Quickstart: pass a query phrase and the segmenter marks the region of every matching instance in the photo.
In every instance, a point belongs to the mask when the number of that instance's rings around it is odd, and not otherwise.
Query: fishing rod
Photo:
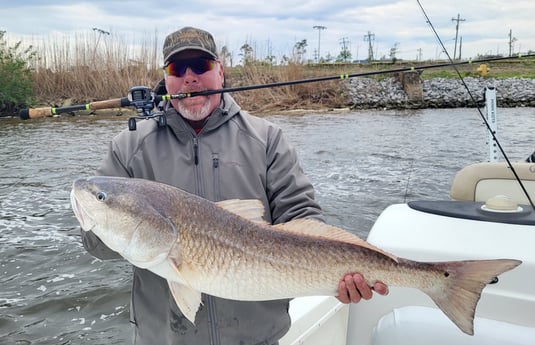
[[[19,113],[19,117],[24,120],[50,116],[81,110],[94,110],[116,108],[134,106],[143,117],[153,117],[146,112],[153,109],[155,105],[162,101],[173,99],[180,99],[198,96],[205,96],[214,94],[246,91],[267,88],[287,86],[308,83],[335,80],[342,80],[352,78],[423,70],[488,62],[535,57],[535,54],[528,54],[524,55],[518,54],[518,55],[507,57],[497,57],[455,62],[445,63],[417,66],[413,66],[395,69],[389,69],[381,71],[374,71],[312,78],[263,84],[209,90],[187,93],[160,95],[151,94],[150,89],[141,86],[135,87],[129,91],[128,97],[117,98],[104,101],[99,101],[78,105],[62,107],[50,107],[22,109]]]
[[[445,53],[449,62],[448,66],[450,66],[454,69],[462,84],[468,93],[471,100],[477,109],[478,112],[492,138],[505,160],[507,165],[510,169],[532,208],[535,212],[535,206],[528,192],[519,176],[513,166],[498,139],[495,132],[484,115],[470,89],[466,83],[458,68],[457,69],[458,64],[454,62],[442,41],[421,3],[420,0],[416,0],[428,24],[432,30],[441,47]]]
[[[172,99],[179,99],[204,95],[210,95],[218,93],[246,91],[274,87],[286,86],[306,83],[335,80],[342,80],[357,77],[361,77],[386,74],[406,72],[410,71],[431,69],[451,66],[451,63],[443,63],[439,64],[406,67],[402,68],[379,71],[374,71],[349,74],[345,74],[297,80],[271,83],[256,85],[210,90],[188,93],[182,93],[174,95],[167,95]],[[498,57],[474,60],[470,60],[453,63],[458,66],[463,65],[495,61],[514,59],[529,57],[535,57],[535,54],[519,55],[508,57]]]

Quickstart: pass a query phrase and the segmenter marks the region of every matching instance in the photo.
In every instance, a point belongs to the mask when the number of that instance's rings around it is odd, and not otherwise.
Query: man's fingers
[[[353,281],[354,281],[359,294],[363,299],[368,300],[372,298],[372,291],[365,280],[361,274],[354,274],[353,277]]]
[[[381,282],[376,282],[373,287],[374,292],[375,291],[379,294],[384,296],[388,295],[389,291],[388,286]]]
[[[348,292],[345,282],[344,280],[340,281],[339,286],[338,293],[339,293],[337,297],[339,301],[345,304],[347,304],[351,302]]]
[[[360,292],[356,281],[354,275],[347,275],[345,278],[345,282],[349,296],[351,302],[356,303],[360,301],[362,297],[361,292]]]
[[[371,288],[362,275],[358,273],[354,274],[348,274],[340,281],[338,289],[338,300],[343,303],[358,303],[361,299],[368,300],[373,297],[373,291],[374,291],[381,295],[388,295],[388,286],[381,282],[375,282]]]

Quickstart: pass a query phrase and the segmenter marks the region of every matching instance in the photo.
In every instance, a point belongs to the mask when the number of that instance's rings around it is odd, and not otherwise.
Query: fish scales
[[[250,224],[246,231],[234,231],[233,236],[221,236],[221,231],[209,231],[203,234],[197,233],[191,241],[178,241],[176,250],[184,252],[184,256],[192,258],[190,264],[203,272],[198,281],[189,280],[194,288],[203,288],[210,294],[245,300],[273,299],[293,297],[298,289],[301,295],[316,295],[320,292],[326,295],[335,295],[337,291],[337,283],[344,274],[357,270],[372,272],[389,260],[380,255],[376,255],[378,264],[370,263],[370,268],[363,266],[369,259],[361,248],[329,240],[307,239],[297,238],[293,235],[267,229],[259,225]],[[222,291],[221,282],[229,279],[225,277],[245,277],[240,279],[241,284],[229,286],[228,291]],[[185,248],[179,243],[192,243],[191,248]],[[257,289],[259,285],[265,286],[262,290]]]

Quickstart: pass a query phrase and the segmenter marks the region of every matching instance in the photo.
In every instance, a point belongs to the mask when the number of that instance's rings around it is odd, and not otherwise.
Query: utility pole
[[[461,19],[460,16],[460,14],[458,14],[457,18],[452,18],[452,22],[456,22],[456,28],[455,45],[453,58],[454,60],[456,59],[457,43],[458,38],[459,24],[461,21],[465,21],[465,19]]]
[[[390,49],[390,54],[389,54],[392,61],[395,62],[396,60],[396,55],[398,51],[399,42],[396,42],[394,45],[394,47]]]
[[[346,61],[351,57],[350,50],[348,47],[350,43],[349,39],[346,37],[342,37],[344,38],[340,39],[340,43],[342,46],[341,53],[340,55],[344,62],[348,62]]]
[[[420,49],[417,49],[418,54],[417,57],[417,61],[422,61],[422,48],[418,48]]]
[[[316,25],[312,28],[318,30],[318,42],[317,57],[317,61],[315,62],[319,63],[320,61],[321,56],[320,53],[321,32],[323,30],[327,29],[327,27],[319,25]]]
[[[369,46],[368,53],[368,62],[372,62],[374,59],[373,53],[373,49],[372,40],[373,42],[375,38],[375,34],[374,34],[369,31],[368,30],[368,34],[364,36],[364,41],[367,41]]]
[[[462,37],[461,35],[459,42],[459,50],[458,59],[461,60],[462,56]]]
[[[97,41],[93,50],[93,59],[95,59],[96,54],[96,50],[100,41],[101,36],[104,34],[109,36],[110,34],[110,32],[94,27],[91,29],[99,34],[98,35]]]
[[[511,57],[513,53],[513,50],[514,42],[518,41],[517,40],[516,38],[512,36],[512,31],[510,28],[509,37],[509,56]]]

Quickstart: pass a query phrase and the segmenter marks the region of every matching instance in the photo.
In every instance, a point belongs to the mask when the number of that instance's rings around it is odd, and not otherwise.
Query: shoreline
[[[423,80],[416,78],[411,88],[416,88],[416,97],[409,95],[407,91],[407,86],[403,84],[400,76],[379,79],[362,77],[353,78],[333,86],[332,90],[336,97],[327,97],[318,103],[307,102],[305,97],[302,102],[292,103],[296,108],[290,109],[287,102],[281,101],[278,105],[274,104],[267,107],[257,108],[257,104],[248,97],[235,97],[243,110],[258,116],[263,116],[277,114],[301,115],[313,113],[338,112],[345,112],[355,110],[370,110],[377,109],[386,110],[472,108],[485,106],[485,87],[491,86],[496,88],[496,102],[498,108],[535,107],[535,79],[527,78],[495,78],[467,77],[463,79],[475,100],[473,101],[460,79],[442,78],[435,78]],[[123,107],[114,109],[75,111],[55,116],[97,115],[114,116],[120,117],[137,115],[135,109],[131,107]],[[61,107],[72,105],[72,100],[67,99],[59,102]],[[1,118],[16,118],[19,114],[2,114]]]
[[[356,78],[347,82],[347,86],[351,101],[351,108],[356,109],[375,109],[379,108],[396,109],[448,108],[479,107],[485,106],[485,87],[494,87],[496,91],[496,101],[498,107],[535,107],[535,79],[525,78],[506,78],[502,79],[488,78],[466,77],[464,81],[470,90],[473,100],[460,79],[436,78],[420,81],[416,88],[420,88],[420,94],[411,99],[407,93],[399,78],[392,77],[379,80],[368,78]]]

